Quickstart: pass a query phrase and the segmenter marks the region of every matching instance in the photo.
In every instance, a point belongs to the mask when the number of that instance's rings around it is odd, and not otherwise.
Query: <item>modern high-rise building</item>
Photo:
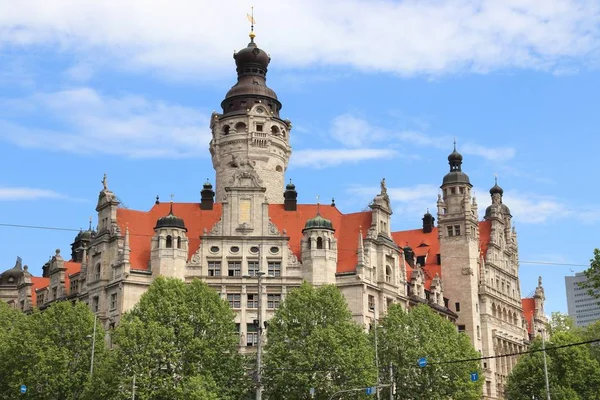
[[[568,310],[568,315],[572,317],[577,327],[584,327],[589,325],[600,319],[600,299],[593,297],[588,293],[588,289],[580,287],[579,284],[587,281],[586,275],[582,272],[580,273],[576,273],[575,276],[566,276],[565,279]]]
[[[428,210],[422,218],[423,225],[407,231],[391,231],[392,206],[384,178],[367,211],[343,213],[334,204],[298,204],[296,186],[283,180],[292,152],[290,141],[292,123],[280,115],[282,104],[265,80],[271,57],[255,43],[252,33],[249,44],[234,55],[238,80],[221,101],[222,112],[212,114],[210,124],[212,135],[209,148],[215,173],[215,188],[207,181],[202,187],[199,202],[173,203],[150,202],[147,210],[124,209],[117,195],[110,189],[105,175],[97,200],[97,226],[81,232],[73,240],[70,257],[58,250],[43,268],[43,277],[33,277],[19,259],[14,267],[0,275],[0,298],[25,312],[67,299],[86,302],[107,329],[119,323],[121,316],[135,305],[156,276],[176,277],[188,282],[199,278],[215,289],[235,311],[241,351],[251,351],[259,339],[256,323],[259,308],[263,321],[271,317],[289,292],[306,280],[314,285],[334,284],[343,292],[355,321],[366,329],[395,302],[407,309],[417,304],[426,304],[456,324],[486,360],[482,360],[485,399],[502,399],[505,381],[517,361],[516,356],[495,357],[525,350],[544,322],[544,292],[540,281],[533,298],[521,299],[517,235],[508,206],[503,201],[503,190],[497,183],[489,190],[491,200],[481,220],[469,176],[463,169],[463,157],[455,147],[446,160],[439,160],[441,190],[437,200],[437,220]],[[400,182],[402,178],[389,171],[389,180]],[[257,276],[264,274],[264,284],[259,287]]]

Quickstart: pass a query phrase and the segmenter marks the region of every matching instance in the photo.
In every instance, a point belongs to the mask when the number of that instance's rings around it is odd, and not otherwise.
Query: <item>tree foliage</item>
[[[287,296],[269,323],[264,365],[263,377],[266,397],[270,399],[310,399],[310,388],[315,388],[315,399],[327,399],[338,390],[365,387],[375,384],[375,370],[374,353],[367,334],[353,321],[345,299],[337,287],[330,285],[315,288],[305,282]]]
[[[249,382],[244,370],[244,361],[238,352],[239,339],[235,329],[234,314],[227,303],[214,291],[198,279],[189,284],[177,279],[158,277],[131,312],[125,315],[114,334],[113,366],[118,370],[119,382],[110,386],[118,388],[117,398],[130,398],[134,374],[136,378],[136,399],[187,399],[200,398],[239,399],[243,397]]]
[[[481,375],[480,361],[474,361],[455,363],[443,363],[446,361],[461,360],[481,357],[472,345],[468,336],[458,332],[455,325],[440,316],[428,306],[420,305],[407,312],[399,304],[390,307],[387,314],[382,320],[378,330],[379,345],[378,350],[381,369],[380,374],[389,374],[388,369],[391,363],[393,374],[393,381],[396,387],[396,398],[409,400],[424,399],[440,399],[473,400],[481,398],[483,379],[473,382],[470,378],[472,372],[477,372]],[[428,365],[422,369],[418,365],[418,360],[423,357],[427,359]],[[389,392],[382,397],[390,396]]]
[[[9,318],[12,323],[8,330],[4,328],[0,329],[2,380],[0,390],[0,398],[12,399],[18,397],[20,385],[27,385],[27,399],[83,399],[90,380],[90,371],[94,317],[85,303],[60,302],[51,305],[43,312],[36,310],[32,314]],[[99,323],[96,330],[95,351],[95,362],[102,364],[106,354],[103,330]],[[6,318],[6,309],[0,312],[0,319]]]
[[[575,323],[572,317],[566,314],[559,312],[552,312],[551,317],[548,324],[548,332],[551,337],[556,333],[561,332],[566,332],[573,331],[577,330]]]
[[[593,354],[589,344],[556,349],[552,347],[568,344],[577,343],[585,340],[581,330],[559,330],[554,332],[551,341],[546,342],[546,354],[550,391],[553,400],[600,400],[600,364]],[[546,398],[546,393],[543,360],[543,353],[539,351],[521,356],[517,364],[509,376],[506,388],[507,397],[513,400],[529,400],[533,398]],[[539,350],[542,346],[541,338],[536,338],[529,350]]]
[[[580,283],[581,287],[588,289],[588,294],[593,297],[600,299],[600,249],[596,248],[594,251],[594,255],[590,262],[590,267],[584,271],[584,273],[588,281]]]

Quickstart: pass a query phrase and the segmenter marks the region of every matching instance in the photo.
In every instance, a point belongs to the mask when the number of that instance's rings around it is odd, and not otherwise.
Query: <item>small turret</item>
[[[431,233],[433,229],[435,219],[432,214],[431,215],[428,208],[427,211],[422,219],[423,223],[423,233]]]
[[[186,235],[187,230],[183,219],[175,215],[173,211],[173,202],[171,199],[169,214],[158,219],[154,228],[155,234],[152,240],[151,249],[150,266],[153,276],[160,276],[175,277],[181,279],[185,279],[185,270],[188,254],[188,239]],[[128,230],[126,233],[126,247],[128,247],[129,235]]]
[[[203,189],[201,192],[201,197],[200,210],[213,210],[215,192],[213,191],[213,187],[207,178],[207,180],[203,185]]]
[[[321,216],[319,212],[319,205],[317,205],[317,215],[306,221],[301,242],[301,250],[304,279],[310,282],[314,285],[335,284],[335,276],[337,265],[337,242],[334,236],[335,231],[332,221]]]
[[[297,198],[298,194],[295,187],[290,178],[290,182],[286,185],[286,189],[284,193],[284,211],[297,211]]]

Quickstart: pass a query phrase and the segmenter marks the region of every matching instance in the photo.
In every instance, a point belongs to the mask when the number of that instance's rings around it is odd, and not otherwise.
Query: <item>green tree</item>
[[[587,282],[580,283],[581,287],[588,289],[588,294],[599,299],[600,299],[600,249],[596,248],[594,251],[594,255],[590,262],[590,267],[584,271],[584,273],[587,279]]]
[[[1,393],[9,393],[12,386],[9,383],[9,373],[13,368],[11,364],[16,360],[10,359],[11,340],[9,339],[13,336],[12,331],[19,326],[20,318],[25,317],[22,313],[9,306],[6,302],[0,301],[0,399],[5,398]]]
[[[556,333],[560,332],[577,331],[574,320],[569,315],[559,312],[552,312],[550,320],[548,324],[548,330],[549,336],[553,336],[555,332]]]
[[[546,342],[546,354],[550,391],[553,400],[600,400],[600,364],[592,355],[590,345],[580,345],[557,349],[552,348],[556,346],[581,342],[583,337],[576,331],[556,331],[552,337],[552,341]],[[506,389],[507,398],[514,400],[529,400],[534,397],[541,399],[546,398],[546,392],[542,352],[538,351],[521,356],[508,378]],[[529,350],[540,350],[542,346],[541,340],[536,338]]]
[[[440,399],[473,400],[481,398],[483,378],[473,383],[470,378],[472,372],[477,372],[481,375],[480,361],[475,361],[452,363],[451,361],[477,358],[481,356],[472,345],[468,336],[458,332],[454,324],[440,316],[428,306],[420,305],[407,312],[400,305],[396,304],[389,308],[378,329],[378,351],[381,369],[380,374],[385,374],[391,364],[393,373],[393,381],[396,387],[396,398],[409,400],[424,399]],[[418,360],[424,356],[428,362],[425,368],[418,367]]]
[[[42,312],[37,310],[30,314],[17,318],[16,322],[6,337],[6,344],[2,357],[4,363],[2,372],[4,385],[0,398],[14,398],[18,396],[20,384],[28,387],[27,395],[28,399],[81,399],[90,380],[90,371],[94,317],[85,303],[57,302]],[[104,331],[99,323],[96,330],[95,353],[95,362],[102,363],[106,353],[104,342]]]
[[[241,399],[250,383],[244,371],[244,359],[238,353],[239,340],[234,321],[235,316],[228,303],[220,298],[215,291],[199,280],[195,280],[189,285],[178,279],[158,277],[152,284],[136,306],[124,317],[114,333],[115,350],[113,363],[119,370],[119,384],[109,386],[118,388],[117,398],[130,398],[134,374],[136,378],[136,399],[181,399],[198,398]]]
[[[364,387],[375,384],[375,370],[374,353],[367,334],[353,320],[345,299],[337,287],[329,285],[316,288],[305,282],[298,288],[292,291],[278,309],[268,325],[263,376],[266,397],[270,399],[285,399],[290,400],[310,398],[310,388],[315,388],[315,399],[327,399],[338,390]]]

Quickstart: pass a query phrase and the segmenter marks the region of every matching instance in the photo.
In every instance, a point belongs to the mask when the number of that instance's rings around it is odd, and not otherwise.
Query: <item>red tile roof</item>
[[[66,261],[65,260],[64,265],[66,269],[65,274],[65,292],[69,294],[70,294],[70,275],[72,275],[80,272],[81,270],[81,263],[79,263],[71,261]]]
[[[521,301],[523,310],[523,314],[527,322],[527,328],[529,333],[532,334],[533,332],[533,327],[535,308],[535,298],[522,298]]]
[[[129,226],[130,238],[130,256],[131,268],[137,270],[148,270],[150,258],[150,247],[151,239],[154,234],[154,228],[158,219],[169,214],[170,203],[162,203],[154,206],[147,212],[121,208],[117,209],[117,220],[123,235]],[[215,204],[213,210],[201,210],[199,203],[173,203],[173,213],[184,220],[187,230],[187,236],[189,240],[189,258],[199,249],[200,239],[204,229],[210,230],[221,217],[221,204]]]
[[[372,216],[371,212],[363,212],[348,214],[343,214],[335,207],[324,205],[319,205],[319,212],[322,217],[329,219],[332,223],[335,230],[334,236],[337,240],[338,254],[338,261],[337,272],[340,273],[354,271],[357,263],[358,236],[361,225],[364,236],[370,226]],[[285,228],[287,234],[290,238],[290,247],[295,255],[300,259],[300,243],[302,236],[302,231],[307,220],[317,215],[317,205],[309,204],[304,204],[298,205],[295,212],[289,211],[285,211],[283,205],[278,204],[269,206],[269,215],[273,223],[278,227],[281,233]]]
[[[36,290],[42,289],[48,287],[50,282],[49,278],[41,277],[31,277],[32,287],[31,286],[32,296],[32,306],[35,307],[37,306],[37,297]]]

